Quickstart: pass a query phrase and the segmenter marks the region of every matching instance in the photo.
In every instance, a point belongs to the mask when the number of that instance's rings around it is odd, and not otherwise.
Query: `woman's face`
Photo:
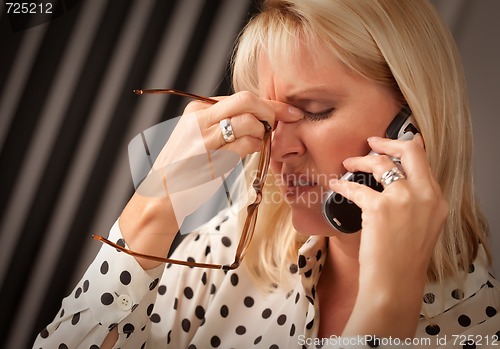
[[[326,53],[314,53],[314,57],[305,49],[293,64],[279,65],[277,70],[265,56],[259,62],[259,89],[260,97],[290,104],[304,111],[306,117],[299,122],[291,123],[278,122],[273,136],[271,170],[276,176],[278,185],[285,199],[292,209],[294,227],[301,233],[308,234],[335,235],[335,230],[328,225],[322,215],[322,195],[329,190],[328,181],[335,178],[340,178],[346,171],[341,163],[348,157],[366,155],[370,150],[366,139],[371,136],[383,136],[387,127],[399,110],[400,105],[392,92],[374,81],[368,80],[352,73],[336,59]]]

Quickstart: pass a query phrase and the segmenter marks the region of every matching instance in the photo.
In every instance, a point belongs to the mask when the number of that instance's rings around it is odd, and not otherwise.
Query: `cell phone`
[[[330,190],[325,195],[325,199],[323,205],[323,214],[327,222],[334,228],[343,233],[351,234],[360,231],[362,226],[361,210],[357,205],[340,194]],[[386,137],[391,139],[410,140],[419,132],[415,121],[412,116],[412,112],[408,105],[405,105],[395,117],[386,130]],[[377,191],[382,192],[384,188],[374,177],[372,173],[361,172],[347,172],[341,179],[360,183],[368,186]],[[400,159],[391,158],[397,164]],[[376,154],[373,150],[370,154]]]

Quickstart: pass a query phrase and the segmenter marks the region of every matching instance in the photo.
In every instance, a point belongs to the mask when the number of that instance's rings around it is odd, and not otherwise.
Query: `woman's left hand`
[[[371,148],[380,155],[370,155],[346,159],[343,164],[349,172],[361,171],[372,173],[379,182],[383,174],[395,166],[390,157],[395,157],[400,159],[407,178],[391,182],[382,192],[378,192],[364,185],[343,180],[332,183],[332,190],[341,194],[357,204],[362,209],[362,228],[359,254],[360,272],[358,297],[364,297],[364,292],[371,293],[373,304],[377,306],[377,296],[385,307],[389,301],[399,308],[393,310],[401,312],[396,317],[397,325],[401,326],[401,337],[413,336],[418,319],[427,269],[437,241],[448,213],[448,207],[440,188],[429,166],[425,152],[422,138],[418,133],[412,141],[393,140],[376,137],[368,139]],[[402,322],[401,313],[411,314],[410,318]],[[382,326],[388,325],[384,319]]]

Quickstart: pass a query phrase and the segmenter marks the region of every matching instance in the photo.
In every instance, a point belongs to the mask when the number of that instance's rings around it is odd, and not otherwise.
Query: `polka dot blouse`
[[[61,308],[52,323],[39,333],[33,348],[55,349],[72,348],[97,349],[111,329],[118,327],[119,338],[114,348],[128,349],[151,348],[204,348],[386,348],[399,343],[382,338],[316,338],[319,322],[319,305],[315,290],[326,254],[326,240],[322,237],[313,236],[300,248],[298,262],[289,266],[289,289],[276,288],[274,292],[263,292],[253,285],[244,264],[234,271],[212,270],[171,265],[161,265],[155,269],[144,271],[134,258],[105,245],[71,294],[63,300]],[[404,347],[447,348],[500,348],[500,284],[488,273],[484,250],[481,250],[475,262],[471,264],[464,280],[447,280],[443,285],[431,284],[426,286],[417,333],[412,344]],[[213,262],[213,253],[224,253],[225,249],[238,242],[233,233],[238,231],[235,217],[222,212],[203,228],[215,234],[189,234],[174,252],[173,258],[187,255],[197,261]],[[110,239],[125,245],[117,223],[110,230]]]

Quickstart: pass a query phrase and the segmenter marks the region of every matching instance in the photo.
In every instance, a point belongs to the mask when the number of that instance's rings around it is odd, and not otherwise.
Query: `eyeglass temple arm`
[[[206,102],[212,104],[218,103],[218,100],[211,98],[182,91],[174,89],[133,89],[133,93],[138,95],[149,94],[172,94],[191,98]],[[264,125],[267,130],[271,131],[272,129],[268,122],[260,120]]]
[[[248,231],[250,223],[249,219],[257,220],[258,206],[262,197],[262,192],[263,186],[265,182],[265,177],[263,181],[255,181],[254,179],[253,187],[256,193],[257,197],[256,201],[247,207],[247,218],[244,225],[242,236],[237,247],[235,256],[235,260],[231,266],[235,269],[239,266],[252,240],[253,232],[249,235]],[[266,146],[270,146],[266,143],[270,141],[271,126],[267,122],[263,122],[266,128],[266,132],[264,136],[264,140],[261,151],[263,154],[266,150]],[[265,166],[269,166],[262,159],[259,163],[259,172],[263,171]],[[268,156],[270,157],[271,149],[269,148],[269,152]],[[252,214],[256,217],[249,218]]]
[[[206,102],[212,104],[214,104],[218,102],[218,100],[186,92],[178,90],[172,89],[136,89],[132,92],[138,95],[147,94],[172,94],[191,98]]]
[[[169,263],[181,265],[191,267],[197,267],[215,269],[231,269],[229,266],[220,264],[212,264],[192,262],[166,258],[144,254],[130,250],[119,245],[99,235],[92,235],[92,238],[108,245],[112,246],[120,251],[132,256],[145,259],[152,260],[163,263]]]

